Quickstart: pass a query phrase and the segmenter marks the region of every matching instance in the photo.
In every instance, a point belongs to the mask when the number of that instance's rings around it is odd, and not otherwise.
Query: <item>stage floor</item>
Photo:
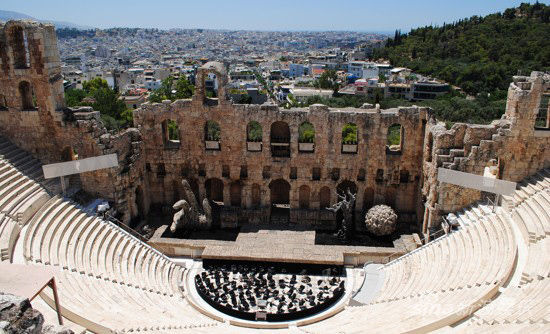
[[[260,228],[242,228],[235,241],[166,238],[161,237],[164,228],[159,229],[149,242],[169,256],[189,256],[193,258],[256,261],[322,264],[341,265],[350,262],[345,260],[346,256],[353,257],[361,256],[375,262],[397,252],[403,254],[417,247],[415,246],[409,247],[411,243],[399,239],[394,242],[394,247],[341,246],[337,245],[321,245],[315,244],[315,231],[307,230],[303,231],[268,228],[264,229]]]

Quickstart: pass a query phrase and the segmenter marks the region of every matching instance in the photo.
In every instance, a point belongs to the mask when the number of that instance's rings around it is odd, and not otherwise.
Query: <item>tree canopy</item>
[[[107,81],[98,77],[83,83],[83,89],[70,89],[65,92],[65,97],[66,105],[70,107],[89,105],[95,110],[100,111],[101,117],[108,130],[113,130],[126,127],[132,124],[132,111],[127,108],[117,92],[109,87]]]
[[[502,13],[493,14],[483,17],[475,16],[438,27],[430,26],[414,29],[406,35],[397,30],[395,36],[388,40],[385,47],[375,50],[374,57],[389,59],[394,66],[407,67],[422,74],[437,77],[460,87],[467,93],[473,95],[484,92],[488,93],[507,89],[513,75],[521,74],[528,75],[532,70],[546,71],[550,70],[550,6],[539,3],[533,4],[522,3],[518,8],[508,9]]]
[[[169,76],[169,77],[163,80],[159,89],[153,91],[149,96],[149,102],[155,102],[159,103],[165,100],[169,100],[173,101],[179,99],[186,99],[191,98],[194,92],[194,86],[189,82],[185,76],[181,76],[177,81],[173,76]]]

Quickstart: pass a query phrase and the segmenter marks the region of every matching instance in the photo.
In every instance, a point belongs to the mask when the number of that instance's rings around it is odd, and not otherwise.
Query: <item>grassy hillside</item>
[[[375,51],[375,57],[389,59],[393,65],[407,67],[422,74],[433,76],[444,80],[462,88],[467,94],[490,93],[499,90],[506,90],[513,76],[519,73],[528,74],[533,70],[550,71],[550,6],[538,3],[532,5],[523,3],[517,8],[508,9],[502,13],[493,14],[483,17],[476,16],[439,27],[429,26],[415,29],[406,35],[397,31],[393,39],[389,39],[386,46]]]

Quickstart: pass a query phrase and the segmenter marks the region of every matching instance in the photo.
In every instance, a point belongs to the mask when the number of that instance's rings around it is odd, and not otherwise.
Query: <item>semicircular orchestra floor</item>
[[[292,264],[261,262],[208,260],[203,262],[203,269],[194,274],[194,283],[199,296],[212,307],[223,313],[236,318],[251,321],[257,320],[271,322],[290,321],[314,315],[327,309],[341,299],[345,292],[346,275],[343,266]]]

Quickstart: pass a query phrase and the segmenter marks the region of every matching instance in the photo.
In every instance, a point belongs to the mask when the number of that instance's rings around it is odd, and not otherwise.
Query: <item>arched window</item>
[[[357,153],[358,133],[357,125],[353,123],[348,123],[342,127],[342,153]]]
[[[237,207],[241,207],[241,185],[237,182],[235,182],[230,185],[230,198],[231,206]]]
[[[310,195],[310,190],[309,186],[305,185],[302,185],[299,189],[299,208],[302,209],[309,209]]]
[[[168,119],[170,120],[165,120],[162,124],[163,140],[166,148],[175,148],[179,147],[180,143],[180,132],[179,127],[176,121]]]
[[[10,30],[10,41],[14,64],[14,69],[25,69],[30,67],[30,58],[28,42],[28,37],[26,31],[24,31],[22,27],[16,26]]]
[[[325,186],[320,189],[319,198],[319,205],[320,209],[324,209],[328,207],[330,207],[331,203],[330,198],[330,188]]]
[[[252,142],[261,142],[263,134],[261,124],[256,121],[252,121],[248,123],[247,128],[247,141]]]
[[[314,126],[311,123],[307,122],[303,122],[299,127],[299,136],[298,140],[299,146],[299,152],[314,152],[315,132]]]
[[[276,205],[280,204],[284,205],[286,204],[290,204],[290,195],[289,197],[290,189],[290,184],[283,179],[278,179],[271,182],[269,186],[270,187],[271,203],[272,205]]]
[[[223,190],[224,186],[222,181],[220,179],[216,178],[212,178],[206,180],[205,184],[206,196],[208,200],[219,202],[223,202]]]
[[[402,151],[403,137],[404,131],[403,127],[399,124],[393,124],[388,128],[387,137],[387,152],[390,153],[394,152],[397,153]]]
[[[364,193],[363,200],[363,210],[365,210],[365,211],[371,208],[374,204],[374,190],[371,188],[366,188]]]
[[[290,130],[288,124],[284,122],[279,121],[275,122],[271,125],[271,129],[270,138],[271,144],[272,156],[277,157],[290,157]]]
[[[429,132],[428,135],[428,144],[426,148],[426,161],[428,162],[432,162],[433,146],[433,136],[432,132]]]
[[[78,155],[76,151],[70,146],[68,146],[64,148],[61,154],[61,158],[63,162],[76,160],[78,159]]]
[[[145,218],[145,210],[144,197],[143,190],[141,186],[137,186],[135,190],[135,201],[137,217],[143,219]]]
[[[6,99],[4,95],[0,94],[0,110],[5,110],[9,109],[7,107],[7,103]]]
[[[257,184],[253,184],[252,187],[252,207],[255,208],[259,207],[261,204],[261,189],[259,185]]]
[[[209,72],[211,73],[208,73],[205,79],[204,85],[205,89],[205,93],[207,98],[217,98],[218,96],[218,80],[216,75],[217,74]]]
[[[250,121],[247,126],[247,147],[248,151],[258,152],[262,150],[262,146],[263,132],[261,125],[256,121]]]
[[[21,105],[23,110],[34,110],[36,107],[36,100],[31,86],[29,82],[25,81],[21,81],[19,85],[19,90],[21,101]]]
[[[205,127],[205,135],[206,149],[209,150],[219,150],[220,148],[221,129],[217,122],[210,120],[206,122]]]

